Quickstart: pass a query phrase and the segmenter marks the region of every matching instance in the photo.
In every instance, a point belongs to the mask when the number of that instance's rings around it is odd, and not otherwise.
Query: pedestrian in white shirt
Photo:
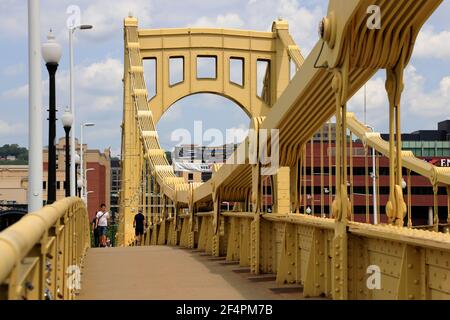
[[[97,222],[98,233],[100,237],[100,247],[106,247],[106,234],[108,223],[109,217],[109,212],[106,211],[106,206],[105,204],[101,204],[100,209],[101,207],[101,210],[97,212],[96,216]]]

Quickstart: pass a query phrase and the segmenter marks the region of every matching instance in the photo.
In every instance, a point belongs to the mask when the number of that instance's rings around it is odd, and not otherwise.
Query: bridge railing
[[[73,299],[80,288],[81,269],[86,251],[90,244],[89,220],[84,202],[78,198],[72,197],[63,199],[45,207],[38,211],[28,214],[16,223],[0,233],[0,299],[27,299],[34,300]]]

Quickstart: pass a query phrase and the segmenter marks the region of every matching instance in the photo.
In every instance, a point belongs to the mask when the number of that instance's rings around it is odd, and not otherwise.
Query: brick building
[[[90,168],[95,169],[87,172],[87,191],[93,191],[87,195],[88,210],[90,217],[93,217],[101,203],[105,203],[109,209],[110,203],[110,149],[105,149],[102,153],[98,150],[87,149],[87,145],[84,145],[84,169]],[[2,165],[0,168],[0,203],[13,203],[16,205],[27,205],[28,173],[28,165]],[[56,146],[56,156],[57,160],[56,165],[57,170],[56,175],[57,200],[61,199],[65,197],[65,138],[60,138]],[[48,183],[47,182],[48,168],[48,149],[43,149],[43,203],[46,204]],[[77,146],[76,147],[77,153],[80,153],[80,145],[76,139]],[[80,179],[79,173],[76,179]]]

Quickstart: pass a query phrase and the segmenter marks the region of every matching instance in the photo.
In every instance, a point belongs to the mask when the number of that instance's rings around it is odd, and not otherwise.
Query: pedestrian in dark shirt
[[[99,235],[97,225],[97,219],[95,216],[92,221],[93,238],[94,240],[94,247],[98,247],[99,245]]]
[[[133,226],[135,229],[136,241],[136,245],[142,245],[142,242],[144,233],[145,221],[145,217],[140,210],[135,216],[134,219]]]

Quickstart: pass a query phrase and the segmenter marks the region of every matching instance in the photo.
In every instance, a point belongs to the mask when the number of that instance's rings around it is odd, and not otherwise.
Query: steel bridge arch
[[[249,109],[244,106],[238,101],[236,101],[233,97],[225,95],[224,93],[209,91],[197,91],[199,92],[190,93],[187,95],[181,97],[174,102],[174,103],[167,107],[161,117],[158,121],[154,121],[156,125],[170,109],[177,103],[187,98],[197,95],[208,94],[218,96],[227,100],[235,104],[237,108],[239,108],[248,116],[248,120],[252,118],[251,112],[250,114],[248,110]],[[153,111],[152,114],[154,114]]]
[[[235,102],[253,119],[260,118],[269,113],[272,107],[289,84],[292,63],[298,67],[304,60],[299,49],[288,32],[288,23],[281,19],[274,22],[270,32],[249,31],[221,29],[205,29],[195,28],[144,30],[138,29],[137,18],[127,17],[124,22],[125,43],[124,54],[124,111],[122,127],[122,176],[122,191],[120,195],[123,222],[120,237],[131,238],[133,212],[143,205],[139,199],[143,198],[141,189],[143,177],[151,175],[158,186],[158,190],[170,201],[177,202],[181,195],[182,203],[187,203],[186,186],[173,172],[160,145],[156,125],[166,110],[177,101],[192,94],[208,92],[221,95]],[[197,57],[215,57],[216,65],[216,77],[212,79],[198,79],[196,72]],[[155,95],[149,99],[144,76],[144,67],[143,62],[147,59],[155,59]],[[243,68],[243,85],[239,86],[230,82],[230,58],[242,58]],[[183,57],[183,81],[174,85],[170,83],[170,58]],[[268,72],[265,74],[261,96],[257,96],[257,64],[259,60],[269,61]]]
[[[299,49],[295,44],[288,32],[288,23],[282,19],[273,23],[271,32],[248,31],[227,29],[197,28],[164,29],[150,30],[137,30],[138,39],[127,44],[131,46],[138,46],[142,60],[155,60],[155,95],[148,100],[149,108],[153,115],[153,119],[156,124],[169,107],[182,98],[193,94],[205,92],[219,94],[229,98],[241,106],[252,117],[262,116],[268,113],[270,108],[288,84],[290,77],[290,64],[291,56],[297,63],[303,60]],[[197,73],[198,61],[202,57],[215,58],[215,78],[199,78]],[[170,62],[171,58],[181,58],[183,62],[183,80],[174,84],[170,84]],[[258,61],[269,61],[269,72],[265,79],[263,94],[259,97],[257,93],[257,67]],[[236,59],[242,61],[242,85],[232,82],[231,77],[231,59]],[[137,27],[137,19],[129,18],[124,22],[127,28]]]

